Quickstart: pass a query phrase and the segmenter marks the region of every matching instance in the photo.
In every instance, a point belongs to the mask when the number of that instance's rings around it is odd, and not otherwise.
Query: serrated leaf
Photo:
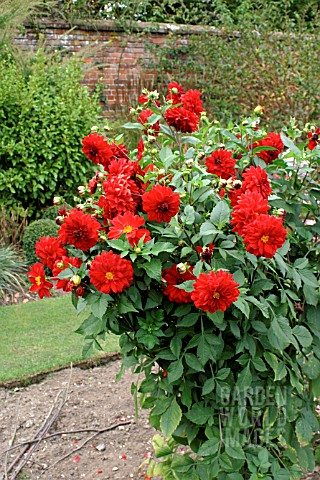
[[[307,328],[303,326],[298,325],[294,327],[292,331],[295,336],[300,344],[305,348],[309,347],[312,344],[313,338],[311,334]]]
[[[291,344],[295,345],[298,350],[298,346],[296,341],[293,336],[291,328],[287,319],[283,317],[279,316],[280,317],[274,317],[271,323],[271,325],[268,331],[268,338],[271,345],[277,350],[282,351]]]
[[[237,388],[238,386],[240,392],[245,390],[251,386],[252,380],[252,376],[250,368],[250,363],[246,364],[248,365],[242,370],[243,371],[239,374],[237,382]]]
[[[180,358],[178,361],[172,362],[168,368],[168,379],[169,383],[172,383],[179,379],[183,376],[183,366],[182,361]]]
[[[233,305],[237,308],[244,314],[246,318],[249,318],[250,312],[250,307],[249,305],[243,298],[239,297],[236,302],[233,303]]]
[[[245,455],[243,449],[242,450],[241,446],[235,446],[231,444],[226,444],[225,449],[226,453],[232,458],[238,459],[239,460],[243,460],[245,459]]]
[[[178,247],[168,242],[158,242],[150,249],[150,253],[154,254],[152,255],[157,255],[162,252],[166,252],[170,253],[174,251],[174,250]]]
[[[214,390],[215,386],[215,382],[214,378],[210,378],[205,381],[205,382],[202,389],[202,395],[206,395],[210,393]]]
[[[181,420],[182,416],[182,412],[180,407],[177,402],[175,397],[174,397],[169,407],[166,411],[161,417],[160,423],[161,429],[163,433],[166,437],[170,437],[174,432],[178,426]]]
[[[200,230],[200,234],[203,235],[214,235],[220,233],[221,233],[220,230],[217,229],[213,223],[209,222],[205,222],[201,225]]]
[[[286,366],[285,366],[284,362],[280,362],[277,366],[275,370],[275,376],[274,380],[276,381],[280,381],[281,380],[286,376],[287,372]]]
[[[209,418],[213,416],[213,410],[209,407],[205,407],[201,404],[197,404],[199,403],[193,405],[190,411],[185,414],[186,417],[192,422],[198,425],[202,425],[206,424]]]
[[[99,318],[92,314],[85,320],[83,322],[80,326],[75,332],[76,333],[87,336],[93,335],[97,335],[102,331],[104,326],[104,322]]]
[[[301,278],[305,285],[307,285],[311,287],[316,288],[318,287],[318,282],[316,277],[311,271],[306,269],[303,269],[299,271],[299,274]]]
[[[124,295],[121,295],[118,306],[119,313],[124,314],[130,312],[138,312],[138,311],[134,306],[132,302]]]
[[[220,201],[213,209],[210,216],[210,220],[215,227],[221,228],[224,224],[228,222],[230,217],[230,209],[228,205],[225,201]]]
[[[201,445],[197,453],[199,456],[203,456],[204,457],[213,455],[217,453],[219,449],[220,445],[220,439],[215,437],[212,437]]]
[[[90,304],[91,306],[91,310],[94,315],[99,318],[102,318],[106,311],[108,307],[109,296],[103,293],[99,292],[100,293],[94,294],[94,301],[91,300]]]
[[[182,341],[180,337],[176,336],[174,336],[170,342],[170,348],[172,352],[176,357],[177,359],[180,355],[180,354],[182,346]]]
[[[162,265],[160,260],[156,258],[153,258],[150,262],[139,265],[140,267],[144,269],[149,277],[158,281],[159,282],[161,282],[161,279]]]
[[[185,355],[185,359],[188,366],[196,371],[204,371],[203,367],[199,360],[194,354],[190,353],[186,353]]]

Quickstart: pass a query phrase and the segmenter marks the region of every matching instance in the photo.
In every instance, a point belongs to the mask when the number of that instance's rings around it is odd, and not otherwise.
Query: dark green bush
[[[81,139],[90,132],[93,120],[96,124],[99,109],[97,94],[90,98],[88,87],[79,85],[83,78],[80,60],[75,57],[61,60],[58,55],[50,56],[40,49],[28,64],[23,67],[9,54],[0,58],[0,203],[10,206],[19,204],[24,208],[28,207],[28,215],[35,218],[45,206],[52,204],[53,194],[60,194],[66,197],[74,185],[83,183],[92,166],[85,158],[81,150]]]
[[[22,243],[23,247],[23,251],[26,258],[28,264],[32,265],[39,260],[35,252],[35,245],[38,240],[42,237],[49,236],[53,237],[57,237],[58,235],[59,226],[51,219],[41,219],[33,222],[28,226],[26,228]]]
[[[59,215],[58,213],[59,207],[54,205],[47,207],[42,213],[42,219],[49,219],[55,221],[57,216]]]

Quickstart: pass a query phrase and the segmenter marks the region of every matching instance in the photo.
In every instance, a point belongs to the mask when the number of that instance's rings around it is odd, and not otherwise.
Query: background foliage
[[[65,194],[75,182],[81,183],[92,168],[88,162],[83,162],[83,155],[81,151],[81,140],[89,131],[99,112],[99,108],[97,95],[90,96],[88,88],[80,85],[83,78],[81,63],[76,57],[61,60],[58,54],[50,55],[40,48],[34,57],[22,68],[12,55],[8,53],[0,57],[0,203],[9,207],[18,203],[28,210],[30,216],[39,216],[46,205],[51,205],[54,193]]]

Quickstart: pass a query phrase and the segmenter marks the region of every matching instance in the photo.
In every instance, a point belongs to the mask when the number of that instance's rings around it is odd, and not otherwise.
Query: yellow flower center
[[[213,295],[213,298],[218,299],[220,298],[220,294],[217,292],[216,291]]]
[[[130,225],[128,225],[123,228],[123,233],[131,233],[133,229],[134,228]]]
[[[35,276],[35,281],[38,287],[39,286],[41,285],[41,276],[37,276],[36,278]]]
[[[261,237],[261,241],[264,243],[267,243],[269,239],[269,236],[264,235]]]
[[[112,280],[114,277],[113,273],[111,272],[106,272],[105,276],[107,280]]]

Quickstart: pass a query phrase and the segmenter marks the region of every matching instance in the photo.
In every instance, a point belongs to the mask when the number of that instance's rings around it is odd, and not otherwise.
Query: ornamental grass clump
[[[260,128],[260,116],[255,116],[225,128],[217,122],[211,124],[203,111],[199,91],[185,92],[182,86],[174,82],[169,85],[167,98],[161,100],[155,91],[144,91],[137,107],[130,110],[134,119],[123,127],[140,131],[141,137],[136,150],[129,153],[124,145],[95,131],[83,139],[83,152],[98,170],[87,185],[78,186],[78,204],[71,208],[62,207],[57,221],[60,225],[58,238],[40,239],[37,248],[38,261],[29,271],[32,288],[42,296],[50,295],[53,280],[45,278],[44,267],[50,268],[57,287],[72,292],[72,301],[78,312],[90,305],[91,313],[77,331],[85,336],[84,354],[89,354],[93,348],[101,349],[100,342],[108,331],[119,335],[124,366],[144,375],[135,387],[143,408],[150,409],[150,423],[160,432],[154,439],[156,459],[150,462],[148,475],[165,479],[234,480],[294,480],[315,467],[313,442],[319,429],[313,397],[320,396],[320,334],[318,309],[318,282],[316,276],[319,205],[317,171],[320,155],[319,145],[310,144],[316,130],[300,132],[293,121],[280,132],[267,132]]]

